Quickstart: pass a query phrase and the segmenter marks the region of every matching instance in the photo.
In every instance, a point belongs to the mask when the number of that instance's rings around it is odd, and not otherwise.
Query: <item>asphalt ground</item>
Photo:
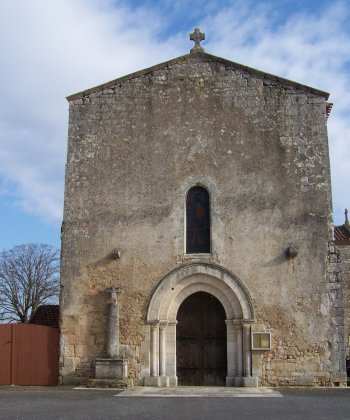
[[[183,420],[188,419],[299,419],[315,420],[330,419],[350,419],[350,388],[228,388],[185,388],[171,389],[139,388],[125,391],[100,389],[87,389],[67,387],[5,387],[0,387],[0,420],[15,419],[21,420],[42,419],[147,419]]]

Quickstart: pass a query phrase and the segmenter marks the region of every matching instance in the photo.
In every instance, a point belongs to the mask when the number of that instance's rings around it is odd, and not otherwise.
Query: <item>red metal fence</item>
[[[58,329],[39,325],[29,324],[11,324],[7,325],[0,325],[0,385],[56,385],[58,381],[58,363],[59,333]]]

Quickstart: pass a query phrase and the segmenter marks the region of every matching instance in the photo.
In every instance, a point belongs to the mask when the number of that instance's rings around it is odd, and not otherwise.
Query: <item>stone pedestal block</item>
[[[124,388],[133,387],[133,382],[131,378],[127,378],[127,361],[123,359],[101,358],[97,358],[95,361],[95,379],[90,379],[87,384],[87,387],[120,388]]]
[[[86,383],[87,388],[117,388],[122,389],[129,388],[133,386],[133,380],[129,378],[124,378],[126,379],[91,379]]]
[[[303,375],[305,376],[298,377],[295,382],[296,385],[299,386],[307,387],[308,386],[314,386],[315,384],[315,380],[314,376],[313,376]]]
[[[99,358],[95,360],[95,378],[98,379],[114,379],[112,380],[127,379],[127,361],[123,359],[113,359]]]

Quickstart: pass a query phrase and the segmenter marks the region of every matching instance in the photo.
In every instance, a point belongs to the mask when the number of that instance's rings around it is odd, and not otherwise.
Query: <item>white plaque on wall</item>
[[[271,333],[269,332],[252,332],[251,342],[252,344],[252,350],[270,350],[271,348]]]

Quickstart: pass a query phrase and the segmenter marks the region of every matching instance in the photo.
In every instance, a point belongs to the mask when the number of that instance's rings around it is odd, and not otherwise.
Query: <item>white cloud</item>
[[[157,3],[147,2],[133,10],[127,1],[97,0],[12,0],[0,3],[1,100],[0,105],[0,174],[3,178],[0,194],[6,192],[6,182],[17,185],[16,200],[26,210],[54,220],[60,220],[62,212],[64,167],[66,150],[68,109],[65,96],[188,52],[191,45],[187,38],[189,31],[199,25],[207,33],[207,52],[332,92],[335,106],[329,121],[329,128],[332,158],[333,191],[338,214],[350,202],[349,168],[350,164],[349,145],[350,98],[347,94],[350,79],[347,63],[350,48],[349,11],[344,2],[334,2],[319,16],[295,14],[282,23],[268,3],[237,2],[217,1],[200,9],[200,2],[196,2],[191,9],[181,0],[174,2],[164,0],[164,11]],[[186,32],[167,33],[166,29],[176,22],[188,21],[189,15],[196,19]]]
[[[13,0],[0,3],[0,52],[2,59],[0,87],[2,94],[0,106],[0,174],[17,186],[17,203],[26,210],[53,220],[60,220],[62,215],[63,184],[67,134],[67,105],[65,96],[158,62],[177,55],[176,46],[163,44],[156,40],[157,29],[160,25],[159,19],[141,8],[134,13],[124,6],[113,7],[112,2],[105,1],[99,2],[76,0],[35,0],[29,1]]]

